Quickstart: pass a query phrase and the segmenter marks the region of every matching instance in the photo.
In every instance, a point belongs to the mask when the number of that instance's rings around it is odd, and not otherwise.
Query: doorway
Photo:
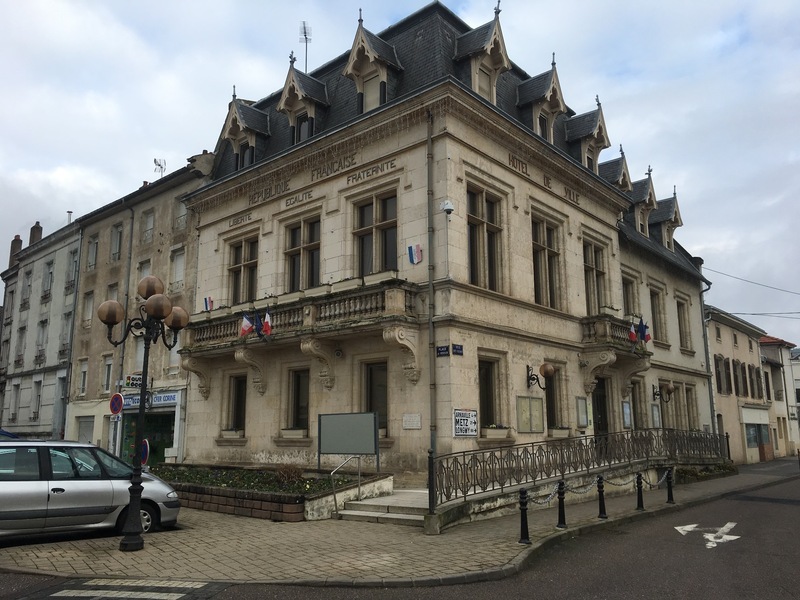
[[[598,378],[595,388],[592,394],[592,405],[593,411],[594,431],[596,436],[607,435],[609,431],[609,423],[607,405],[607,388],[606,386],[607,380],[602,378]]]

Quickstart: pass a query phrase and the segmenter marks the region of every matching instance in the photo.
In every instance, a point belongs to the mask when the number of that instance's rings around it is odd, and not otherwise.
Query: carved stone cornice
[[[201,395],[204,400],[208,400],[210,393],[210,385],[209,378],[206,372],[206,368],[207,366],[205,361],[187,356],[183,356],[181,360],[182,368],[196,375],[199,380],[199,390]]]
[[[608,368],[615,363],[617,356],[613,350],[603,349],[605,350],[583,352],[579,354],[579,362],[583,378],[584,389],[587,394],[591,394],[596,386],[598,376],[606,373]]]
[[[234,357],[236,361],[248,365],[253,372],[252,381],[259,394],[262,395],[266,392],[266,365],[264,361],[258,359],[255,352],[246,348],[240,348],[235,351]]]
[[[325,389],[331,390],[335,383],[335,376],[333,373],[333,364],[336,350],[333,344],[328,342],[323,342],[316,338],[308,337],[301,340],[301,350],[304,354],[315,357],[319,361],[320,367],[320,372],[319,376]]]
[[[383,336],[384,342],[392,346],[399,346],[403,352],[404,360],[403,368],[406,378],[414,384],[418,382],[421,375],[417,360],[419,331],[400,325],[395,325],[383,328]]]

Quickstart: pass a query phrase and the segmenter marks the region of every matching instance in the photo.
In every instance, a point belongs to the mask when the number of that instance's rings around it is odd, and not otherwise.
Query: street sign
[[[733,536],[727,534],[736,526],[737,522],[728,522],[724,526],[717,528],[700,528],[697,523],[683,526],[676,526],[675,529],[684,536],[691,532],[703,532],[703,536],[706,541],[706,548],[714,548],[720,543],[736,540],[741,536]]]
[[[141,464],[146,465],[148,461],[150,452],[150,447],[148,439],[143,439],[142,443],[141,454]]]
[[[141,373],[134,373],[126,376],[125,383],[124,385],[127,387],[141,387],[142,381],[142,377]]]
[[[116,393],[111,396],[110,403],[110,412],[114,415],[119,414],[122,410],[124,403],[124,399],[123,395],[119,393]]]

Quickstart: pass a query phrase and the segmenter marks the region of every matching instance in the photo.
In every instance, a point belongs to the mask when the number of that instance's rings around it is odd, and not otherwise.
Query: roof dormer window
[[[296,116],[293,128],[295,133],[294,140],[295,143],[300,143],[310,138],[313,134],[312,128],[314,123],[309,118],[308,113],[304,112]]]
[[[294,53],[290,53],[290,67],[281,97],[277,107],[278,111],[287,115],[289,121],[291,142],[296,144],[311,138],[315,133],[315,117],[318,106],[328,106],[326,87],[324,83],[302,72],[295,70],[294,65],[295,60]]]
[[[382,104],[381,89],[382,89],[380,76],[377,72],[364,80],[363,89],[363,109],[365,113],[376,108]]]
[[[586,151],[586,166],[589,171],[595,172],[595,165],[594,150],[591,148]]]
[[[538,120],[538,132],[541,137],[546,141],[550,142],[550,128],[548,116],[544,113],[540,113]]]
[[[470,58],[471,86],[472,90],[493,104],[496,103],[496,84],[500,75],[511,68],[511,62],[507,53],[499,21],[499,7],[495,12],[495,19],[487,24],[472,30],[458,37],[457,42],[456,60]]]

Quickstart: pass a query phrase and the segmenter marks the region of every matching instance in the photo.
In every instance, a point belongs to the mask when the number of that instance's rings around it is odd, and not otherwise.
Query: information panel
[[[358,455],[363,454],[378,455],[378,413],[371,412],[369,413],[354,413],[322,414],[318,415],[318,439],[319,455],[328,454]],[[379,471],[379,463],[376,458],[377,465]]]

